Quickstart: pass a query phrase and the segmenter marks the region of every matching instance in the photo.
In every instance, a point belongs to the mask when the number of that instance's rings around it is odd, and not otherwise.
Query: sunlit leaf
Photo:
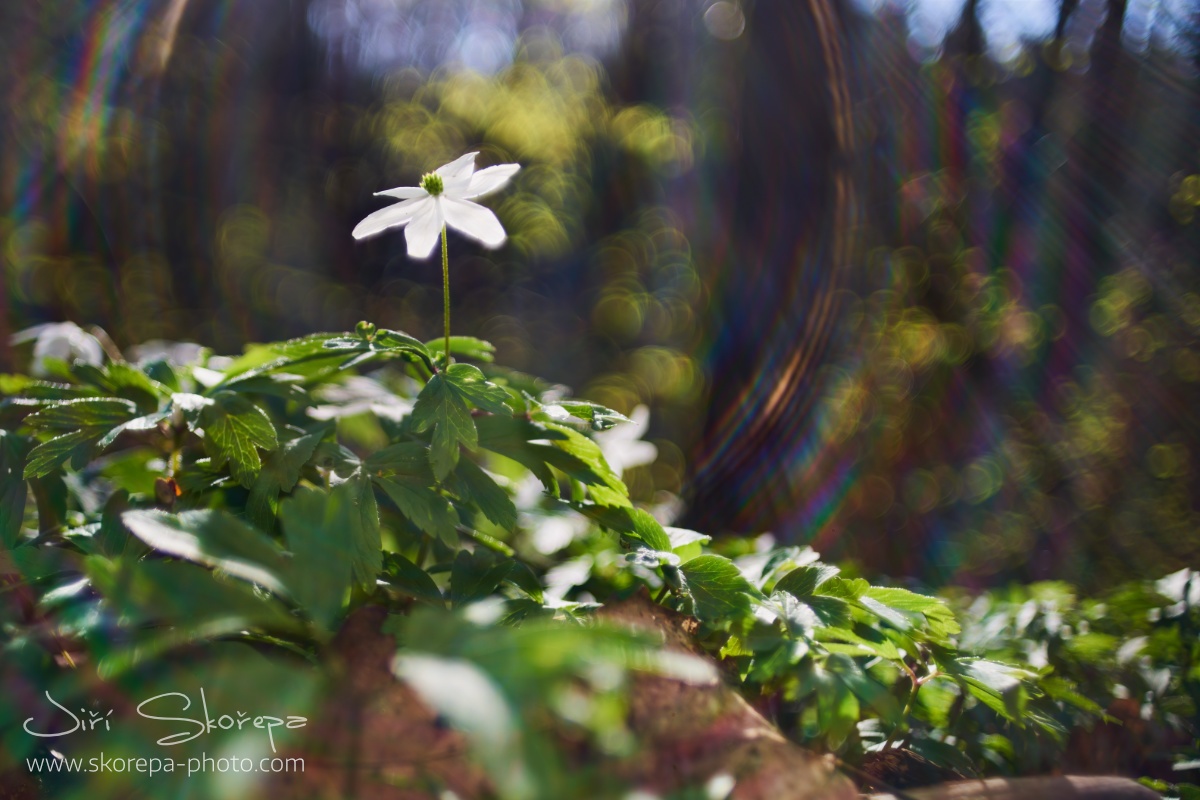
[[[222,570],[275,591],[286,591],[280,576],[285,567],[282,552],[274,542],[260,531],[220,510],[205,509],[173,514],[155,510],[128,511],[122,515],[122,522],[131,532],[155,550]]]
[[[761,596],[753,586],[747,582],[738,569],[730,560],[716,555],[702,555],[683,564],[679,568],[686,578],[688,588],[695,603],[696,616],[705,621],[714,622],[725,620],[733,620],[749,615],[752,610],[752,598]]]
[[[204,429],[206,450],[218,464],[228,462],[232,477],[246,488],[252,488],[262,464],[258,449],[273,450],[279,446],[275,429],[266,413],[247,398],[234,392],[223,391],[215,394],[199,414],[199,425]]]

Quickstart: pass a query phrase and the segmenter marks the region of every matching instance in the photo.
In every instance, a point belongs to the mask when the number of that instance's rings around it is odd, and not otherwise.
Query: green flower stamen
[[[422,177],[421,186],[429,195],[434,196],[440,195],[444,189],[442,177],[436,173],[428,173]]]

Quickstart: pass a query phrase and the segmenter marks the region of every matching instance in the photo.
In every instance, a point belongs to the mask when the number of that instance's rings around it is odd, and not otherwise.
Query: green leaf
[[[950,673],[966,679],[966,681],[998,696],[1002,695],[1015,689],[1020,685],[1022,678],[1031,675],[1027,671],[1005,664],[980,658],[955,658]]]
[[[443,608],[446,602],[436,584],[428,574],[411,561],[399,554],[389,552],[384,555],[384,567],[381,579],[388,585],[419,600]]]
[[[288,429],[278,448],[268,456],[251,489],[246,508],[247,515],[252,523],[265,530],[271,530],[275,515],[274,505],[280,493],[291,492],[300,478],[303,467],[312,457],[318,445],[331,430],[331,426],[322,425],[307,433],[296,429]]]
[[[141,540],[131,534],[122,521],[122,515],[129,507],[129,492],[123,488],[114,492],[105,505],[96,539],[101,553],[110,557],[126,557],[135,560],[150,550]]]
[[[1105,713],[1104,709],[1094,701],[1080,694],[1074,685],[1069,681],[1063,678],[1055,676],[1050,676],[1040,680],[1039,685],[1049,697],[1055,700],[1068,703],[1087,712],[1100,716]],[[1196,765],[1200,767],[1200,762]]]
[[[859,600],[863,594],[870,586],[866,580],[861,578],[852,580],[839,577],[832,577],[820,585],[814,593],[824,596],[835,597],[851,601]]]
[[[747,677],[752,681],[764,683],[778,675],[787,674],[809,651],[809,645],[802,640],[781,640],[779,645],[762,657],[756,657]]]
[[[728,620],[735,620],[746,616],[752,612],[751,599],[756,596],[762,597],[746,580],[733,562],[723,557],[714,555],[702,555],[685,563],[679,568],[686,578],[687,585],[695,602],[696,616],[705,621],[717,623]]]
[[[30,452],[24,471],[24,479],[41,478],[55,471],[70,459],[74,468],[81,468],[86,464],[93,445],[104,435],[104,428],[84,428],[54,438],[40,444]]]
[[[0,541],[6,551],[16,547],[24,517],[27,495],[27,487],[24,476],[25,458],[29,451],[31,443],[30,439],[0,429]]]
[[[277,592],[287,592],[280,577],[286,568],[282,552],[272,539],[239,519],[219,510],[207,509],[182,512],[178,515],[156,510],[138,510],[125,512],[121,517],[123,524],[137,537],[158,551],[219,569]]]
[[[673,552],[656,550],[645,547],[640,547],[625,556],[626,561],[632,564],[646,567],[650,569],[655,569],[663,565],[678,566],[681,562],[681,558]]]
[[[639,540],[648,548],[652,550],[670,553],[673,549],[673,542],[659,522],[648,512],[639,508],[634,508],[626,510],[634,529],[628,535]]]
[[[859,650],[853,655],[860,655],[868,652],[893,661],[899,661],[901,657],[899,651],[895,645],[878,631],[864,626],[857,633],[847,628],[831,627],[822,628],[816,632],[816,639],[823,641],[831,640],[845,642],[855,645]]]
[[[358,470],[349,479],[333,488],[332,494],[338,502],[346,505],[348,524],[342,535],[348,536],[351,568],[354,581],[369,591],[375,584],[378,575],[382,568],[382,541],[378,509],[370,478],[362,470]]]
[[[260,594],[246,584],[217,579],[209,569],[186,562],[109,560],[93,556],[86,560],[86,571],[94,586],[118,608],[132,616],[136,609],[144,620],[163,620],[200,627],[203,636],[217,636],[254,628],[299,634],[304,630],[276,599]]]
[[[823,625],[828,627],[849,628],[853,622],[853,616],[850,604],[840,598],[817,595],[811,595],[803,598],[802,603],[810,607]]]
[[[513,562],[508,560],[491,561],[477,553],[472,554],[460,549],[453,563],[451,573],[451,599],[454,606],[459,606],[485,598],[494,593],[497,587],[509,576]]]
[[[527,564],[517,560],[513,560],[505,580],[523,592],[540,605],[545,603],[545,595],[541,581]]]
[[[860,708],[857,698],[847,685],[832,672],[816,664],[804,682],[805,693],[815,692],[819,727],[824,733],[829,747],[836,749],[846,738],[859,720]]]
[[[687,529],[664,526],[663,529],[669,538],[671,543],[672,549],[674,550],[694,544],[706,544],[712,540],[711,536]]]
[[[199,424],[204,429],[206,450],[218,465],[227,461],[233,478],[248,489],[252,488],[262,464],[257,448],[273,450],[279,446],[275,429],[265,412],[244,396],[233,392],[221,391],[212,396],[212,403],[201,411]]]
[[[958,633],[962,630],[954,617],[953,613],[942,600],[896,588],[870,587],[863,595],[862,602],[881,616],[880,611],[866,602],[866,598],[873,599],[885,607],[901,612],[916,612],[924,615],[931,635],[939,640]]]
[[[762,605],[768,610],[773,613],[784,623],[784,626],[790,636],[810,637],[821,621],[810,607],[798,600],[792,595],[786,592],[775,592]]]
[[[430,466],[430,448],[419,442],[400,442],[381,449],[373,453],[363,462],[365,467],[370,473],[388,475],[397,474],[414,479],[425,485],[433,485],[434,479]]]
[[[98,440],[96,446],[102,450],[106,448],[114,442],[121,433],[128,431],[146,431],[156,429],[161,422],[169,418],[171,414],[169,410],[162,410],[132,419],[111,429],[102,437]]]
[[[168,394],[169,390],[136,367],[124,362],[110,362],[102,369],[108,385],[107,388],[111,393],[135,402],[142,414],[155,411],[158,407],[160,399]]]
[[[459,544],[456,528],[460,521],[450,501],[431,487],[408,479],[376,477],[373,481],[379,485],[400,510],[403,515],[419,529],[428,534],[439,538],[451,548],[457,548]]]
[[[516,508],[508,493],[490,476],[470,459],[461,459],[455,472],[462,482],[470,498],[484,515],[496,525],[506,530],[511,530],[516,526],[518,517]]]
[[[886,688],[871,678],[848,655],[830,655],[826,662],[826,669],[833,673],[858,699],[875,709],[883,719],[895,724],[901,720],[902,710],[899,704]]]
[[[342,610],[343,600],[351,584],[351,562],[347,545],[340,532],[349,526],[354,509],[342,505],[341,497],[302,487],[280,503],[279,513],[288,546],[293,556],[287,575],[287,582],[292,594],[313,619],[327,630],[332,630]]]
[[[774,587],[774,591],[785,591],[800,599],[813,594],[817,588],[840,572],[839,567],[818,563],[796,568],[779,580]]]
[[[628,488],[606,461],[598,444],[570,427],[554,423],[545,423],[546,428],[564,433],[565,438],[554,441],[550,447],[560,449],[587,465],[586,469],[580,470],[568,464],[557,463],[551,458],[547,458],[547,462],[585,484],[605,487],[617,495],[617,502],[605,503],[611,505],[616,504],[627,505]],[[601,502],[593,490],[593,500]]]
[[[508,392],[498,385],[488,382],[483,374],[477,367],[466,364],[453,364],[442,373],[449,384],[464,398],[468,400],[478,408],[500,415],[511,415],[512,411],[506,402],[509,398]]]
[[[247,354],[230,366],[218,388],[223,388],[262,375],[285,371],[309,377],[329,374],[373,358],[405,355],[420,359],[432,368],[432,362],[428,349],[418,340],[402,332],[379,329],[370,338],[351,333],[339,334],[321,333],[270,345],[248,348]]]
[[[25,479],[45,476],[57,469],[70,458],[72,467],[79,469],[86,465],[94,445],[104,438],[106,444],[112,441],[106,435],[115,427],[123,426],[138,414],[136,404],[126,400],[110,398],[84,398],[54,404],[26,417],[26,423],[45,429],[70,431],[37,445],[29,455],[23,474]]]
[[[459,444],[473,451],[478,445],[477,430],[465,397],[456,385],[447,379],[445,373],[438,373],[433,376],[419,394],[411,416],[417,433],[433,428],[430,458],[436,479],[442,480],[452,471],[459,458]]]
[[[570,415],[589,422],[594,429],[600,431],[609,429],[620,423],[627,423],[632,421],[618,412],[598,404],[585,401],[571,400],[563,400],[555,404],[567,411]]]
[[[138,415],[137,405],[127,400],[112,398],[87,398],[75,400],[70,400],[46,407],[26,418],[28,424],[41,428],[63,430],[72,430],[80,428],[94,427],[107,429],[126,422]]]
[[[494,360],[495,347],[489,342],[474,337],[464,336],[450,336],[450,348],[453,355],[466,357],[479,361],[490,362]],[[425,342],[425,346],[432,355],[441,354],[445,348],[445,342],[444,337]]]
[[[914,737],[906,744],[911,751],[935,764],[949,768],[968,778],[974,778],[978,773],[977,768],[970,758],[955,746],[934,739]]]
[[[476,421],[480,447],[514,460],[529,469],[541,482],[548,491],[556,493],[558,488],[552,472],[548,466],[543,455],[548,445],[532,443],[538,440],[565,440],[567,436],[559,431],[547,429],[544,425],[527,420],[496,415],[481,418]]]

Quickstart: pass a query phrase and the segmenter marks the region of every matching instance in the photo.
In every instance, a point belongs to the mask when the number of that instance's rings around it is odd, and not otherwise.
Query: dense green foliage
[[[364,605],[384,607],[401,646],[392,669],[470,739],[474,756],[503,797],[562,797],[604,777],[573,768],[554,730],[574,730],[599,753],[626,754],[637,748],[625,726],[624,674],[631,669],[685,675],[712,669],[701,660],[670,658],[652,641],[596,622],[596,600],[648,589],[659,603],[699,619],[698,640],[745,696],[795,741],[835,753],[852,769],[869,751],[901,746],[966,775],[1044,770],[1067,748],[1069,736],[1101,723],[1112,698],[1137,699],[1142,717],[1172,736],[1158,766],[1197,759],[1195,713],[1200,699],[1200,577],[1186,571],[1094,601],[1077,600],[1066,585],[1041,585],[954,603],[905,589],[878,586],[822,561],[809,547],[777,546],[767,537],[713,543],[705,534],[668,526],[635,505],[594,435],[628,421],[616,411],[564,396],[564,389],[491,365],[491,345],[465,336],[452,340],[455,355],[481,364],[447,363],[441,346],[362,322],[355,331],[251,347],[236,360],[201,353],[186,365],[168,359],[37,364],[50,377],[3,376],[0,410],[0,524],[9,604],[3,607],[6,684],[21,677],[35,691],[0,700],[2,714],[18,720],[43,689],[81,698],[101,684],[139,695],[187,676],[210,690],[311,707],[321,675],[322,654],[348,613]],[[50,744],[16,732],[4,744],[11,758],[45,753]],[[143,776],[107,776],[102,786],[120,795]],[[55,790],[80,788],[75,776],[58,775]],[[140,789],[164,796],[162,775]],[[547,544],[547,523],[569,532]],[[127,747],[152,745],[130,733]]]

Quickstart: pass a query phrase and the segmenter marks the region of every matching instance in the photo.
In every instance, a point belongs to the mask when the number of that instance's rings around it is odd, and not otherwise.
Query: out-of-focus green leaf
[[[968,778],[977,777],[978,769],[972,761],[963,752],[953,745],[933,739],[920,737],[914,737],[909,741],[907,746],[911,751],[935,764],[949,768]]]
[[[399,476],[395,478],[376,477],[374,481],[398,507],[403,515],[423,532],[439,538],[452,548],[459,545],[456,529],[459,519],[450,501],[432,488],[412,479]]]
[[[360,469],[347,480],[333,488],[332,493],[338,502],[348,509],[346,516],[348,523],[347,530],[336,532],[349,538],[349,552],[353,579],[361,586],[369,590],[373,586],[382,567],[382,541],[378,508],[370,478]]]
[[[834,655],[828,657],[825,668],[832,673],[860,700],[875,709],[882,718],[892,724],[896,724],[901,720],[902,709],[896,700],[886,688],[870,678],[853,659],[845,655]]]
[[[456,469],[456,473],[466,490],[469,497],[486,517],[499,527],[510,530],[517,525],[517,510],[509,494],[479,466],[469,459],[461,459]]]
[[[524,765],[520,746],[519,719],[501,690],[487,673],[469,661],[417,653],[401,653],[392,663],[393,673],[412,687],[421,698],[464,734],[504,797],[532,797],[536,793],[528,770]]]
[[[452,354],[484,362],[490,362],[494,360],[495,347],[491,343],[481,339],[467,336],[450,336],[450,349]],[[439,338],[424,343],[430,354],[435,355],[441,354],[445,348],[445,338]]]
[[[29,451],[31,442],[28,438],[0,429],[0,542],[6,550],[16,546],[24,516],[27,496],[27,487],[24,476],[25,458]]]
[[[464,551],[459,551],[452,566],[451,575],[451,600],[456,607],[482,599],[494,593],[497,587],[507,578],[512,567],[511,560],[492,560],[482,557],[480,553],[471,554]]]
[[[300,478],[303,467],[312,458],[317,446],[330,430],[330,426],[321,425],[309,432],[296,429],[285,429],[278,448],[268,456],[252,486],[246,508],[247,514],[252,523],[265,530],[271,530],[275,515],[274,505],[280,492],[291,492]]]
[[[121,518],[124,525],[135,535],[155,550],[219,569],[276,591],[286,591],[280,576],[286,569],[282,552],[273,540],[241,520],[220,510],[204,509],[175,514],[154,510],[138,510],[125,512]]]
[[[363,462],[365,467],[371,474],[390,475],[400,475],[417,480],[424,485],[433,485],[434,479],[430,464],[430,456],[429,447],[419,442],[400,442],[383,448],[369,455]]]
[[[143,620],[161,620],[187,626],[200,634],[214,637],[254,628],[297,634],[303,629],[278,600],[257,593],[248,585],[233,581],[219,579],[205,567],[185,562],[109,560],[98,557],[89,557],[86,572],[95,587],[117,607],[132,611],[136,609]]]
[[[332,630],[341,611],[344,597],[351,584],[352,574],[348,544],[341,535],[344,528],[350,525],[354,509],[343,506],[344,498],[333,493],[327,494],[313,489],[301,488],[280,503],[279,513],[289,550],[294,554],[285,576],[292,594],[316,622],[328,630]]]
[[[436,584],[428,574],[411,561],[398,553],[386,553],[384,557],[384,567],[381,579],[389,586],[414,597],[419,600],[441,607],[445,605],[444,599]]]

